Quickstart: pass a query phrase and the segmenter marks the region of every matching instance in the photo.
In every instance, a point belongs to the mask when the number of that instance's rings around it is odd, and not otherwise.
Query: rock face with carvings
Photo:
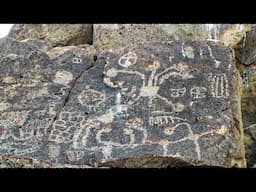
[[[43,40],[49,43],[53,46],[67,46],[85,44],[91,44],[92,42],[92,35],[93,31],[92,24],[15,24],[8,35],[9,37],[14,38],[18,40],[23,40],[27,39],[34,40]]]
[[[222,42],[226,46],[233,47],[244,37],[246,32],[251,30],[251,25],[247,24],[206,24],[94,24],[93,37],[93,43],[96,49],[98,50],[115,49],[123,47],[129,44],[142,43],[142,42],[153,41],[188,40],[193,40],[200,41],[205,40],[214,41],[218,41]]]
[[[30,43],[16,41],[12,39],[6,38],[0,40],[0,54],[1,58],[0,67],[0,156],[6,163],[6,156],[14,163],[18,158],[25,162],[28,158],[36,162],[36,167],[70,167],[74,166],[107,167],[154,167],[195,166],[246,167],[242,138],[243,134],[241,121],[240,102],[240,81],[239,76],[233,64],[233,56],[231,50],[220,44],[212,42],[175,41],[171,43],[145,43],[126,47],[120,50],[104,52],[96,56],[94,48],[88,46],[57,48],[51,49],[45,52]]]
[[[86,70],[92,66],[94,57],[94,49],[81,49],[74,47],[60,51],[55,51],[55,54],[49,55],[29,43],[20,42],[10,38],[5,38],[0,40],[0,57],[1,59],[0,68],[0,154],[2,155],[21,158],[48,159],[46,150],[44,147],[48,141],[48,135],[54,122],[56,117],[63,107],[68,97],[70,91],[76,80],[84,70]]]

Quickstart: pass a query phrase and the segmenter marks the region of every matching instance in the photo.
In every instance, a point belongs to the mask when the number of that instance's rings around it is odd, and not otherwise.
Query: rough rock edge
[[[0,156],[0,168],[94,168],[87,165],[78,165],[62,164],[58,164],[46,161],[41,161],[33,159],[27,158],[14,157],[6,156]]]
[[[238,83],[237,89],[235,94],[237,97],[238,112],[237,116],[234,112],[233,117],[233,119],[235,123],[235,128],[237,129],[239,137],[237,138],[240,144],[241,144],[240,148],[241,150],[241,154],[243,154],[243,158],[234,156],[230,158],[231,167],[247,168],[247,164],[245,156],[245,148],[243,140],[244,138],[243,122],[238,120],[241,119],[242,119],[242,110],[241,108],[242,92],[243,94],[242,89],[243,85],[242,84],[242,79],[239,70],[236,66],[236,62],[235,51],[233,48],[230,48],[231,53],[232,57],[232,63],[234,66],[234,75],[236,80],[237,78],[237,85]]]

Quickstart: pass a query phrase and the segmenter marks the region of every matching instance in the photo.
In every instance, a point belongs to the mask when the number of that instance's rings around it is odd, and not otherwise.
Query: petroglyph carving
[[[158,81],[159,78],[159,84],[162,84],[165,80],[171,78],[169,77],[173,76],[177,78],[185,79],[189,79],[194,77],[190,72],[188,69],[188,65],[184,63],[180,62],[180,63],[174,65],[166,69],[162,72],[156,75],[155,80],[156,81]]]
[[[99,127],[100,123],[94,119],[90,119],[88,120],[84,120],[80,122],[80,129],[76,130],[72,139],[73,142],[72,147],[75,149],[83,149],[86,145],[87,147],[87,141],[90,135],[90,131]]]
[[[17,141],[26,141],[33,138],[35,134],[35,129],[34,131],[33,127],[29,127],[31,126],[25,128],[21,128],[15,129],[18,131],[13,131],[12,134],[13,139]]]
[[[130,53],[125,54],[121,57],[120,58],[118,62],[119,65],[126,68],[132,65],[136,64],[137,58],[137,57],[136,53],[132,52],[128,52]]]
[[[170,93],[171,97],[175,98],[184,96],[185,92],[186,92],[186,88],[184,87],[185,88],[180,88],[176,89],[172,88],[170,89]]]
[[[189,59],[193,59],[194,57],[194,51],[193,47],[189,46],[185,46],[183,42],[182,45],[181,49],[183,57],[188,57]]]
[[[2,147],[0,149],[6,154],[24,155],[28,154],[33,153],[39,150],[41,146],[43,137],[46,133],[47,128],[48,128],[50,123],[50,119],[49,118],[37,119],[32,119],[24,121],[20,117],[22,116],[17,116],[17,114],[22,114],[24,113],[19,113],[11,112],[10,119],[14,120],[13,121],[13,122],[9,120],[0,120],[0,142]]]
[[[105,99],[105,94],[102,93],[96,90],[90,89],[89,89],[82,91],[82,92],[78,97],[79,102],[84,106],[85,106],[90,110],[95,110],[100,104],[104,102],[106,98]]]
[[[91,150],[102,149],[104,153],[109,153],[104,155],[111,156],[111,150],[113,146],[130,146],[136,144],[144,144],[147,137],[147,133],[145,128],[143,127],[143,123],[142,119],[138,118],[134,118],[126,120],[123,125],[120,138],[124,137],[128,138],[127,141],[115,141],[116,138],[112,138],[113,132],[117,131],[113,126],[112,122],[113,122],[116,114],[107,113],[101,116],[91,119],[85,120],[80,123],[80,129],[75,132],[73,139],[73,143],[72,147],[75,149],[82,149],[86,148]],[[88,145],[88,141],[91,134],[93,134],[97,142],[100,146],[96,147],[92,147]],[[139,131],[143,136],[143,137],[138,140],[137,135]]]
[[[32,146],[32,143],[31,146],[27,148],[23,149],[18,148],[14,148],[10,147],[9,153],[11,154],[20,155],[24,155],[36,152],[39,150],[40,150],[40,146],[36,145],[37,146]]]
[[[54,122],[53,125],[53,129],[50,133],[49,137],[49,141],[52,141],[58,143],[71,143],[74,132],[77,129],[79,129],[79,123],[84,120],[84,116],[80,113],[76,112],[70,112],[66,111],[61,113],[60,112],[59,119]]]
[[[55,75],[55,77],[53,81],[55,83],[60,84],[66,86],[73,80],[73,74],[67,71],[61,70],[63,71],[57,71]]]
[[[81,159],[82,159],[85,154],[84,151],[80,150],[68,150],[65,152],[70,162],[71,161],[77,161]]]
[[[0,120],[0,126],[3,130],[2,129],[1,140],[2,140],[10,138],[18,142],[18,141],[23,143],[24,145],[32,139],[39,139],[43,136],[48,124],[49,124],[49,118],[48,120],[47,118],[42,120],[38,119],[32,120],[27,122],[27,123],[22,122],[22,126],[20,122],[24,120],[18,120],[14,122],[13,122],[9,120]],[[11,119],[15,116],[10,116],[10,120]]]
[[[60,154],[60,146],[58,145],[54,145],[50,144],[48,148],[49,152],[48,154],[51,160],[52,159],[54,160],[57,159]]]
[[[157,70],[160,66],[160,61],[154,60],[151,64],[144,68],[147,73],[149,72],[149,74],[146,78],[146,74],[140,73],[142,72],[128,70],[111,68],[106,72],[107,78],[104,78],[104,82],[109,85],[116,88],[120,87],[123,94],[131,95],[134,100],[137,101],[142,97],[149,97],[149,107],[153,99],[157,98],[163,101],[168,105],[175,111],[182,111],[185,106],[181,103],[174,103],[170,100],[160,95],[159,94],[160,85],[164,83],[168,78],[173,77],[183,79],[189,79],[194,77],[188,69],[188,65],[182,63],[174,64],[170,67],[167,68],[161,72],[157,73]],[[116,78],[119,74],[122,75],[122,74],[133,75],[140,78],[141,82],[142,82],[140,88],[134,87],[124,87],[123,85],[128,82],[120,81],[113,83],[110,78]],[[173,93],[173,97],[177,97],[178,95],[182,95],[184,91],[184,88],[176,93],[172,88]],[[137,89],[139,89],[139,94],[135,94]]]
[[[21,126],[24,124],[28,116],[29,112],[30,111],[12,111],[10,112],[5,112],[1,113],[1,115],[4,119],[8,120],[14,124],[14,125]]]
[[[211,91],[212,97],[219,98],[227,98],[229,97],[228,82],[227,77],[225,73],[217,74],[215,74],[209,73],[208,78],[211,84]]]
[[[82,58],[76,57],[75,56],[72,60],[73,63],[76,64],[82,63]]]
[[[153,116],[149,117],[149,125],[151,126],[158,125],[162,125],[171,123],[175,123],[175,121],[186,121],[185,119],[178,117],[177,117],[170,115],[159,115],[157,116]]]
[[[16,126],[15,125],[13,122],[12,122],[8,120],[0,120],[0,130],[1,128],[0,135],[0,139],[1,141],[4,140],[8,139],[10,136],[10,129]]]
[[[32,113],[37,117],[41,117],[46,115],[47,114],[47,110],[43,109],[44,110],[37,110]]]
[[[208,45],[207,45],[210,57],[214,60],[215,64],[215,67],[218,68],[219,68],[220,62],[221,61],[217,60],[216,59],[213,55],[211,47]]]
[[[188,123],[184,122],[182,123],[178,123],[173,126],[165,128],[164,131],[165,134],[168,135],[172,135],[175,129],[176,129],[180,126],[185,126],[189,128],[190,126]]]
[[[194,86],[196,87],[192,87],[190,91],[191,96],[195,99],[205,98],[207,93],[207,88],[203,87],[202,87]]]
[[[193,132],[191,126],[188,122],[182,122],[184,123],[179,123],[172,127],[169,127],[164,130],[164,133],[168,135],[172,135],[173,134],[175,129],[177,129],[182,126],[185,126],[188,130],[188,134],[187,136],[182,138],[175,141],[168,141],[169,144],[174,144],[179,143],[184,141],[189,140],[193,141],[195,145],[195,152],[196,150],[198,160],[201,160],[201,151],[200,146],[198,141],[202,136],[209,135],[217,134],[222,136],[224,131],[226,134],[227,129],[220,127],[220,128],[216,130],[212,129],[198,134]],[[167,150],[166,147],[165,150]],[[164,152],[167,153],[167,152],[168,151]]]
[[[121,143],[110,140],[104,140],[103,138],[103,134],[106,133],[110,133],[112,130],[111,126],[108,126],[101,129],[97,132],[96,139],[99,143],[102,143],[106,145],[107,147],[108,145],[115,146],[127,146],[132,145],[136,143],[135,131],[137,130],[143,133],[143,137],[141,141],[139,141],[139,144],[144,144],[147,137],[147,133],[145,129],[143,127],[143,123],[142,119],[138,118],[132,118],[134,119],[129,119],[124,123],[123,134],[129,137],[128,142],[124,143]]]

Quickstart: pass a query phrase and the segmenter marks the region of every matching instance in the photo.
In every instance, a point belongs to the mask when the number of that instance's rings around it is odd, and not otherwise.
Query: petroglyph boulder
[[[7,156],[12,163],[17,159],[22,159],[19,163],[30,159],[38,165],[42,161],[42,167],[155,167],[195,166],[245,167],[244,150],[242,142],[243,131],[242,130],[240,106],[240,82],[239,75],[235,69],[231,50],[220,44],[211,42],[175,41],[171,43],[162,43],[158,42],[134,45],[115,51],[109,51],[99,54],[96,61],[95,51],[91,46],[57,48],[44,52],[30,44],[19,42],[8,38],[0,41],[0,53],[2,60],[0,64],[0,100],[0,149],[1,159],[5,161]]]
[[[27,39],[34,40],[43,40],[49,43],[53,46],[67,46],[85,44],[91,44],[92,42],[92,24],[15,24],[11,29],[10,33],[7,35],[18,40],[23,40]]]
[[[242,130],[239,91],[240,84],[239,73],[235,70],[231,50],[220,44],[216,44],[211,42],[204,42],[178,41],[170,44],[153,43],[145,45],[135,46],[128,47],[115,52],[110,52],[105,55],[106,65],[104,71],[104,83],[119,91],[122,97],[121,108],[122,113],[117,113],[116,118],[120,118],[120,116],[132,114],[142,120],[146,136],[142,142],[146,149],[151,148],[150,144],[157,145],[162,151],[160,157],[170,157],[170,163],[172,158],[176,158],[181,162],[185,162],[196,165],[206,165],[230,167],[236,163],[241,167],[245,166],[244,153],[242,141]],[[143,150],[145,154],[155,156],[155,147],[150,150]],[[131,152],[125,156],[119,152],[121,157],[130,158],[133,152]]]

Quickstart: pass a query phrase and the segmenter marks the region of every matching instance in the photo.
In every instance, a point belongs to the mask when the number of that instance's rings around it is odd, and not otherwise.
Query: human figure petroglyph
[[[227,77],[225,73],[215,74],[209,73],[208,76],[208,80],[210,81],[211,85],[211,91],[212,97],[219,98],[228,98],[229,96],[229,92],[228,88],[229,88]]]
[[[145,73],[137,71],[128,70],[129,66],[124,69],[120,69],[112,68],[105,72],[107,77],[104,78],[104,82],[112,87],[117,88],[121,88],[121,92],[127,95],[131,95],[134,101],[138,101],[142,97],[149,97],[149,105],[151,104],[153,99],[157,98],[163,101],[169,105],[175,111],[182,111],[185,106],[181,103],[174,103],[170,100],[160,95],[159,94],[159,90],[161,85],[168,79],[172,77],[183,79],[189,79],[194,77],[190,72],[187,65],[183,63],[174,64],[160,72],[157,73],[157,71],[160,67],[160,62],[157,60],[153,60],[153,62],[147,65],[144,69]],[[119,74],[130,75],[140,79],[141,83],[139,88],[128,84],[126,88],[124,86],[127,82],[120,80],[116,82],[113,82],[113,78],[116,78]],[[136,63],[132,64],[135,65]],[[139,90],[139,92],[136,91]]]

